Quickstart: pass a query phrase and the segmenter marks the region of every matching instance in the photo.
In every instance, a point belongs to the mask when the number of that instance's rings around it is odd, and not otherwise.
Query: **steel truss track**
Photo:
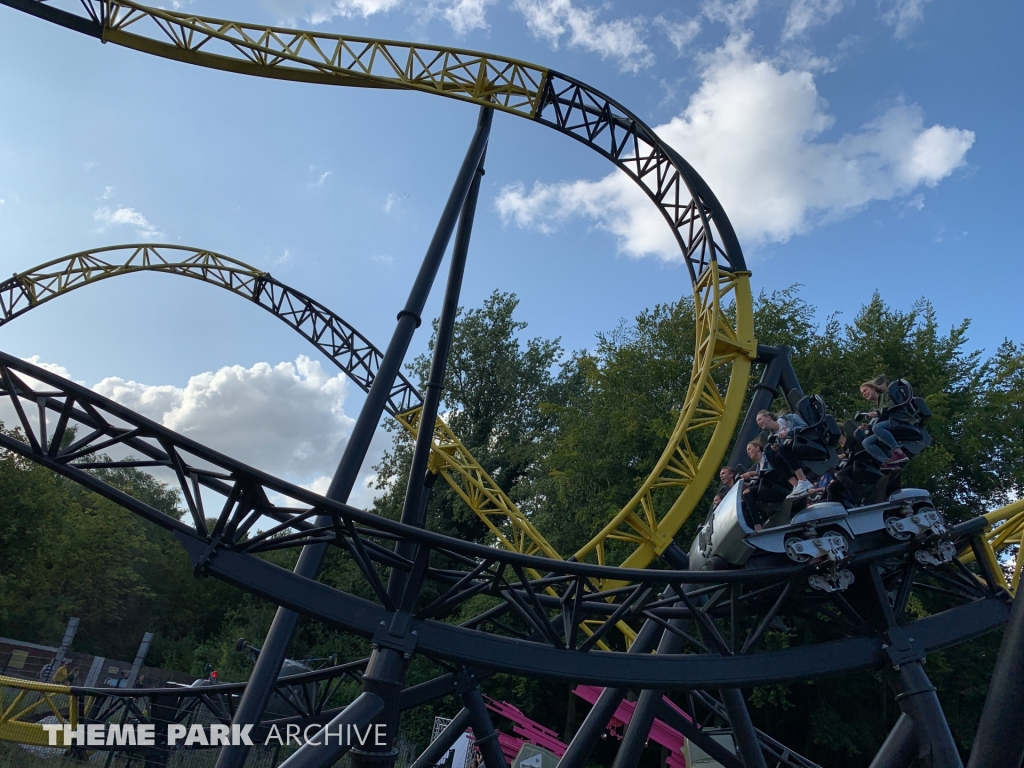
[[[883,568],[886,590],[900,594],[894,609],[897,623],[887,627],[866,611],[807,589],[808,566],[725,572],[650,571],[553,560],[456,540],[331,501],[242,464],[179,435],[79,385],[0,352],[0,400],[8,402],[17,415],[19,432],[0,434],[0,446],[50,468],[172,532],[189,553],[197,573],[206,573],[336,628],[372,638],[375,645],[397,644],[445,664],[463,665],[546,679],[615,687],[677,689],[731,687],[790,682],[879,666],[892,659],[897,626],[900,633],[899,651],[907,661],[987,631],[1007,620],[1007,603],[958,563],[936,569],[907,567],[922,544],[900,543],[851,562],[850,569]],[[376,594],[374,601],[351,596],[269,564],[258,553],[323,541],[346,551]],[[192,525],[167,515],[107,483],[92,470],[114,467],[163,468],[174,474]],[[596,638],[606,637],[617,622],[651,619],[684,637],[684,654],[633,654],[595,649]],[[952,608],[924,619],[908,622],[902,611],[916,582],[933,578],[955,597]],[[778,651],[760,649],[760,641],[775,620],[813,624],[830,641]],[[433,589],[404,612],[389,598],[382,575],[393,569],[424,572]],[[492,605],[465,627],[448,623],[473,597],[485,596]],[[961,544],[981,535],[986,521],[978,518],[953,529],[950,538]],[[398,556],[388,544],[409,541],[417,554],[411,560]],[[585,617],[602,621],[589,638],[577,630]],[[256,532],[255,523],[266,515],[282,522],[268,531]],[[399,618],[408,630],[399,642],[391,631]],[[680,619],[692,622],[688,631],[671,622]],[[312,525],[318,516],[331,519],[330,525]],[[628,586],[602,590],[610,580]]]
[[[292,327],[332,361],[365,392],[372,383],[384,355],[350,324],[317,301],[273,278],[270,274],[235,259],[209,251],[185,246],[161,244],[125,244],[98,248],[73,254],[41,264],[0,282],[0,326],[43,304],[75,290],[113,277],[144,272],[154,272],[189,277],[227,290],[255,303]],[[391,416],[418,407],[423,400],[415,387],[400,373],[385,407]]]
[[[174,60],[244,74],[323,84],[411,90],[454,98],[524,117],[569,135],[610,160],[640,186],[669,223],[692,278],[697,315],[697,336],[691,380],[675,428],[655,468],[630,501],[574,558],[604,564],[616,560],[628,567],[644,567],[672,543],[672,537],[691,514],[725,454],[741,410],[752,359],[756,353],[748,272],[734,231],[718,201],[698,174],[633,113],[597,90],[555,71],[509,58],[467,50],[302,31],[201,17],[112,0],[86,0],[67,4],[75,13],[35,0],[0,0],[4,4],[97,38]],[[516,551],[556,555],[534,528],[509,508],[507,500],[483,494],[484,521]],[[728,372],[729,382],[723,393],[714,382],[713,374]],[[419,427],[415,412],[405,419],[406,426]],[[438,424],[439,441],[452,437]],[[472,502],[477,498],[470,492],[463,497]]]
[[[254,267],[218,253],[179,245],[149,244],[127,244],[84,251],[41,264],[0,282],[0,326],[43,304],[78,289],[117,276],[150,272],[188,277],[224,289],[253,302],[293,328],[331,360],[366,393],[376,377],[384,354],[345,320],[315,300]],[[559,558],[559,554],[499,487],[440,417],[435,426],[431,470],[439,472],[503,545],[510,550]],[[418,432],[418,416],[423,397],[406,377],[400,373],[385,404],[385,409],[414,435]]]

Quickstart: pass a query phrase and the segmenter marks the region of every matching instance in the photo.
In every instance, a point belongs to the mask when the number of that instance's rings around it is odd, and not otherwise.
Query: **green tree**
[[[566,557],[588,541],[626,504],[653,469],[675,427],[689,384],[696,331],[692,298],[686,297],[673,304],[659,305],[640,314],[633,323],[622,322],[610,333],[598,334],[595,353],[580,352],[571,357],[559,376],[566,402],[553,408],[557,424],[547,446],[544,479],[538,485],[545,503],[536,514],[536,524]],[[655,499],[659,514],[672,500],[667,497]],[[624,555],[611,547],[609,559]]]
[[[218,631],[224,614],[241,593],[219,581],[193,579],[187,555],[168,532],[41,466],[3,449],[0,453],[0,634],[42,644],[58,643],[70,615],[81,619],[74,649],[131,661],[145,630],[156,634],[147,662],[185,671],[191,666],[195,645]],[[123,468],[96,471],[107,481],[175,517],[181,516],[176,492],[139,470]]]
[[[513,317],[519,301],[513,294],[493,292],[480,309],[459,310],[444,385],[442,413],[450,427],[504,492],[528,514],[538,505],[531,480],[538,471],[553,423],[549,405],[562,399],[562,390],[552,371],[563,355],[558,339],[520,338],[527,325]],[[413,444],[403,432],[396,432],[393,444],[377,467],[377,487],[385,492],[375,502],[376,512],[396,518],[401,514]],[[442,484],[434,485],[428,512],[428,524],[431,529],[470,540],[485,540],[490,534],[452,490]],[[421,354],[411,363],[410,372],[423,385],[429,373],[430,356]],[[435,348],[433,337],[428,349]]]

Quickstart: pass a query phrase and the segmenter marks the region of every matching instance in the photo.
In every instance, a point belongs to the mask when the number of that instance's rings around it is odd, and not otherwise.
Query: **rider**
[[[781,480],[784,475],[773,467],[768,456],[765,452],[760,440],[754,439],[747,444],[746,451],[752,462],[751,469],[741,475],[744,480],[751,481],[744,489],[743,495],[756,530],[760,530],[762,523],[768,518],[764,513],[764,505],[783,501],[786,497],[785,492],[786,487]]]
[[[790,484],[794,486],[787,498],[796,498],[808,493],[812,487],[799,463],[792,454],[792,447],[790,441],[784,441],[786,435],[807,425],[802,418],[795,414],[789,413],[782,414],[777,417],[769,411],[763,410],[756,415],[757,424],[761,429],[770,431],[776,439],[774,443],[767,446],[765,451],[774,465],[787,468],[792,474]]]
[[[888,393],[889,380],[884,376],[879,376],[860,385],[860,395],[876,406],[866,415],[872,420],[870,428],[871,434],[862,441],[862,447],[881,464],[887,462],[899,445],[890,429],[890,418],[896,421],[897,413],[891,412],[894,404]]]

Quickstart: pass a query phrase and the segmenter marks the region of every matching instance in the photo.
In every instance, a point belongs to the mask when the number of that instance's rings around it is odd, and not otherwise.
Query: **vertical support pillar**
[[[648,739],[655,717],[661,706],[664,693],[664,689],[648,689],[641,692],[611,768],[636,768]],[[662,635],[657,648],[657,655],[678,654],[682,640],[678,635],[666,630]],[[677,629],[688,623],[688,619],[674,619],[669,623]]]
[[[708,733],[694,723],[684,717],[662,700],[657,716],[667,724],[681,733],[693,744],[697,746],[711,758],[721,764],[725,768],[745,768],[742,762],[733,752],[717,741]]]
[[[97,656],[93,658],[92,663],[83,683],[81,683],[82,686],[88,688],[97,686],[98,681],[106,660],[106,658]]]
[[[70,617],[66,626],[66,629],[60,645],[52,663],[52,671],[44,682],[49,682],[53,675],[64,660],[70,648],[80,623],[80,619],[76,617]]]
[[[745,463],[748,459],[745,452],[746,444],[758,434],[759,430],[756,421],[756,415],[761,410],[767,409],[778,394],[784,394],[790,407],[794,409],[796,402],[790,402],[789,394],[794,390],[802,397],[802,390],[790,360],[791,351],[789,347],[783,346],[774,347],[762,345],[758,345],[756,362],[767,364],[755,389],[729,459],[730,467]]]
[[[745,702],[742,692],[735,688],[722,688],[720,692],[725,707],[727,711],[737,748],[742,758],[745,768],[767,768],[766,762]]]
[[[481,179],[484,174],[485,147],[465,201],[459,221],[446,288],[427,381],[424,386],[425,392],[414,451],[411,463],[401,519],[402,523],[419,527],[424,527],[426,516],[425,491],[429,486],[419,480],[428,476],[428,463],[454,329]],[[421,583],[414,583],[403,571],[392,569],[388,589],[391,600],[403,610],[412,610],[404,594],[413,599],[419,594]],[[417,547],[412,542],[400,541],[396,547],[396,554],[414,561]],[[492,111],[488,109],[481,116],[489,129]]]
[[[917,754],[919,768],[964,768],[936,692],[922,666],[924,654],[916,648],[897,621],[889,601],[881,575],[882,569],[874,564],[867,569],[878,603],[878,609],[888,628],[885,634],[886,643],[884,648],[891,664],[890,682],[896,693],[896,699],[903,713],[911,719],[918,747]]]
[[[914,731],[914,723],[908,715],[904,713],[900,716],[876,754],[868,768],[908,768],[918,751],[916,735]]]
[[[438,736],[416,759],[410,768],[434,768],[443,758],[470,725],[471,716],[468,708],[463,708]]]
[[[462,693],[461,697],[465,707],[470,712],[475,744],[480,750],[486,768],[508,768],[497,739],[497,734],[485,705],[479,687],[474,687]]]
[[[367,738],[372,739],[376,737],[374,722],[384,708],[384,702],[374,694],[363,692],[313,738],[320,744],[305,743],[282,764],[280,768],[329,768],[352,748],[351,729],[366,729]]]
[[[134,688],[137,682],[142,666],[147,655],[153,638],[153,634],[149,632],[145,632],[129,674],[126,684],[126,688]]]
[[[1024,590],[1020,598],[1014,600],[999,652],[967,768],[995,768],[999,766],[1020,766],[1024,759],[1024,729],[1020,725],[1019,711],[1020,703],[1024,698]]]
[[[909,716],[913,722],[918,744],[917,756],[919,768],[964,768],[936,692],[919,661],[909,661],[899,665],[895,670],[897,675],[894,685],[898,691],[896,698],[903,713]]]
[[[568,748],[559,761],[557,768],[582,768],[590,754],[627,692],[625,688],[605,688],[602,692],[572,739]],[[662,630],[654,621],[646,620],[630,647],[628,653],[646,654],[650,652],[659,640]]]
[[[403,523],[423,527],[425,520],[425,506],[422,501],[428,462],[455,322],[480,182],[487,139],[493,114],[489,108],[482,108],[478,126],[479,148],[467,185],[436,337],[416,442],[412,458],[401,519]],[[387,592],[398,609],[385,636],[381,632],[381,641],[374,644],[363,680],[362,691],[377,694],[384,702],[385,744],[365,749],[359,747],[351,751],[352,768],[386,767],[392,765],[397,754],[394,745],[400,723],[399,695],[406,675],[414,644],[408,642],[412,611],[420,592],[429,553],[411,542],[398,542],[396,553],[409,559],[415,565],[408,574],[392,568]]]
[[[472,139],[405,305],[398,315],[396,327],[326,494],[327,499],[342,502],[347,501],[389,397],[393,383],[400,370],[415,330],[421,323],[421,314],[457,222],[480,170],[493,115],[491,109],[483,107]],[[269,700],[299,618],[298,613],[279,607],[233,719],[234,724],[258,723]],[[327,551],[326,543],[303,546],[294,572],[306,578],[316,579]],[[214,768],[242,768],[250,748],[243,745],[222,747]],[[317,518],[317,525],[329,525],[330,518]]]
[[[767,768],[763,752],[742,693],[738,688],[720,688],[719,691],[733,734],[734,741],[745,768]],[[701,633],[705,642],[711,644],[711,640],[707,631],[701,626]],[[756,417],[756,412],[752,408],[747,415],[753,413]]]

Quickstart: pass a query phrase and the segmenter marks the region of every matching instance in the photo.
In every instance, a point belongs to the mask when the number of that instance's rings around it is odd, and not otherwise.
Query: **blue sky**
[[[1020,146],[1022,54],[1017,38],[1024,11],[1019,3],[964,4],[938,0],[811,0],[599,3],[582,0],[267,0],[245,4],[197,0],[176,7],[198,14],[472,48],[523,58],[575,76],[624,103],[670,140],[710,183],[739,231],[757,292],[802,283],[808,301],[848,319],[875,289],[901,309],[926,295],[945,326],[971,317],[973,345],[991,350],[1005,337],[1023,341],[1014,310],[1024,275],[1016,233],[1023,166]],[[384,347],[475,124],[475,108],[436,97],[276,82],[191,67],[108,45],[0,7],[0,267],[8,274],[87,247],[138,241],[181,243],[215,250],[258,266],[331,307]],[[182,431],[290,479],[320,487],[339,453],[360,400],[295,333],[240,299],[190,281],[156,275],[121,278],[61,298],[2,329],[4,351],[44,361]],[[548,129],[508,115],[496,116],[464,293],[464,304],[477,306],[494,288],[518,293],[530,334],[561,337],[568,350],[592,346],[594,333],[690,291],[685,271],[665,246],[667,229],[594,152]]]

